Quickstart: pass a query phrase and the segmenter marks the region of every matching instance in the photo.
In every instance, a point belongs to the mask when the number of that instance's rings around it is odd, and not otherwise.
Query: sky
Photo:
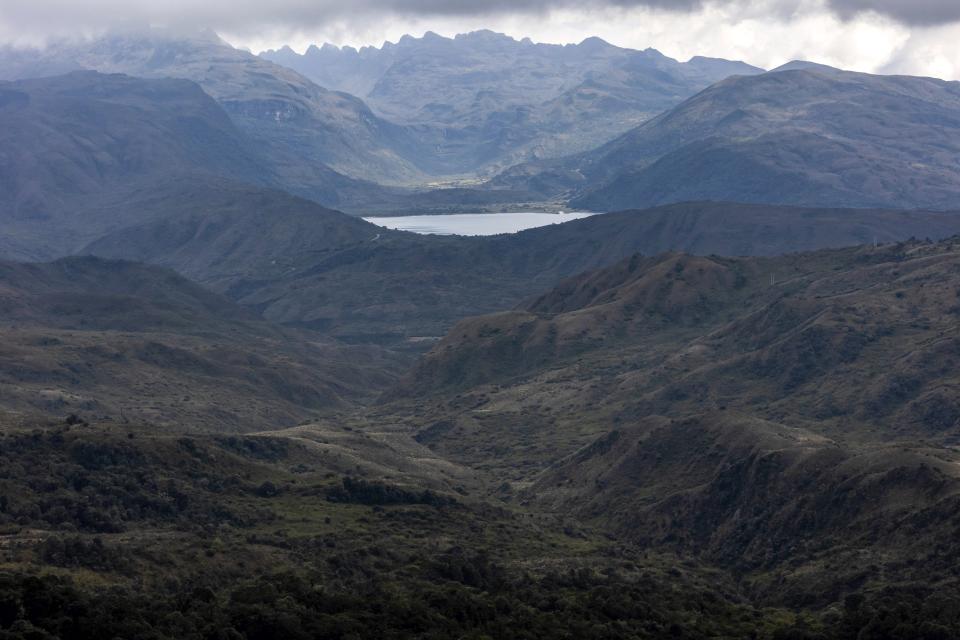
[[[619,46],[643,49],[650,46],[683,61],[696,54],[742,60],[768,69],[794,59],[806,59],[857,71],[927,75],[960,81],[960,0],[269,0],[0,0],[0,41],[17,44],[35,44],[57,37],[95,34],[108,29],[147,24],[212,28],[233,44],[256,52],[288,44],[300,52],[312,43],[363,46],[398,40],[404,33],[419,36],[429,30],[446,36],[486,28],[539,42],[570,43],[595,35]]]

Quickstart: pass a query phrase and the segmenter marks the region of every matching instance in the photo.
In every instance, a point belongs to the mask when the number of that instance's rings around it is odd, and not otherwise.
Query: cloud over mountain
[[[829,11],[845,19],[851,19],[863,13],[880,14],[907,25],[935,25],[960,21],[960,5],[952,0],[781,0],[553,0],[356,0],[347,4],[336,0],[278,0],[268,3],[251,0],[211,0],[202,4],[186,0],[90,0],[80,3],[70,0],[39,0],[29,3],[12,0],[3,0],[0,4],[0,21],[8,30],[17,25],[30,29],[75,27],[104,28],[125,24],[146,22],[188,25],[202,24],[237,32],[265,28],[310,29],[336,21],[355,19],[368,16],[433,17],[490,16],[504,14],[549,14],[557,11],[574,10],[585,13],[610,9],[646,9],[676,13],[699,12],[715,9],[733,9],[735,13],[748,19],[762,19]]]

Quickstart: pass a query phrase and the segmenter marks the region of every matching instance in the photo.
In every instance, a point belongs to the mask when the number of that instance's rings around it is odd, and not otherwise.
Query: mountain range
[[[338,90],[342,82],[326,89],[289,68],[235,48],[209,32],[186,34],[174,31],[152,30],[109,34],[90,41],[62,41],[39,50],[6,48],[0,51],[0,78],[11,80],[60,74],[72,70],[93,70],[152,78],[174,77],[195,81],[224,108],[238,128],[255,143],[287,190],[334,206],[352,200],[339,194],[361,183],[369,194],[378,193],[373,183],[393,185],[425,184],[437,178],[480,171],[487,165],[505,167],[518,158],[531,157],[510,141],[515,138],[525,145],[538,136],[542,142],[559,136],[559,129],[543,119],[557,120],[559,109],[545,106],[530,125],[498,111],[499,96],[489,96],[481,124],[471,123],[458,132],[449,120],[399,117],[397,113],[375,114],[361,99]],[[689,68],[651,52],[644,53],[654,61],[623,62],[626,85],[632,85],[623,104],[647,100],[644,118],[735,71],[753,69],[745,65],[703,60],[688,63]],[[405,81],[401,75],[394,86],[413,88],[403,96],[386,96],[382,104],[406,101],[408,111],[420,109],[416,102],[447,85],[458,72],[468,76],[485,49],[475,50],[470,43],[492,37],[487,53],[497,49],[500,69],[515,66],[519,52],[510,38],[482,33],[461,40],[468,45],[461,68],[429,71],[411,69]],[[630,59],[633,53],[603,44],[598,52],[595,45],[573,50],[553,61],[551,55],[535,55],[531,64],[552,69],[553,81],[546,81],[533,69],[515,80],[511,93],[543,94],[534,86],[521,86],[528,81],[552,87],[573,59],[585,81],[592,68],[607,78],[604,58]],[[624,129],[622,109],[604,107],[592,88],[587,99],[560,108],[570,112],[569,122],[603,122],[605,129],[592,133],[609,138]],[[408,81],[413,76],[435,84],[417,87]],[[668,80],[655,77],[661,65]],[[552,134],[535,129],[553,126]],[[459,120],[466,112],[450,116]]]
[[[365,100],[375,112],[393,122],[432,133],[437,165],[446,173],[489,172],[527,159],[556,157],[586,150],[647,120],[711,84],[728,76],[759,73],[763,70],[740,62],[696,57],[682,64],[653,49],[639,51],[617,47],[595,37],[574,45],[539,44],[486,30],[445,38],[429,31],[421,38],[405,37],[381,47],[309,47],[302,56],[287,47],[262,53],[260,57],[296,70],[323,86],[352,93]]]
[[[458,209],[466,197],[477,206],[510,207],[511,203],[549,201],[603,211],[707,200],[831,207],[951,209],[954,198],[956,84],[928,78],[861,74],[798,61],[767,73],[740,63],[698,58],[681,64],[656,52],[621,49],[595,39],[569,46],[541,45],[482,31],[452,39],[429,35],[378,49],[314,48],[302,57],[287,50],[255,56],[230,46],[210,33],[188,36],[154,30],[145,34],[117,34],[86,42],[54,44],[41,51],[5,49],[0,53],[0,76],[12,79],[84,68],[151,78],[173,77],[192,80],[219,105],[234,128],[249,166],[261,167],[256,177],[242,176],[352,213]],[[341,88],[348,78],[369,78],[365,100],[324,87],[272,60],[283,62]],[[445,188],[458,181],[466,188]]]
[[[390,231],[280,191],[283,182],[259,148],[201,88],[188,80],[158,80],[86,71],[35,80],[16,81],[3,84],[4,183],[0,187],[4,254],[7,259],[47,260],[77,253],[149,262],[174,269],[277,321],[320,329],[351,340],[389,340],[441,335],[461,317],[511,307],[565,277],[641,251],[649,253],[680,249],[700,253],[762,255],[850,244],[902,240],[912,236],[940,238],[959,232],[955,216],[929,212],[857,211],[726,204],[693,203],[601,216],[498,238],[439,238]]]

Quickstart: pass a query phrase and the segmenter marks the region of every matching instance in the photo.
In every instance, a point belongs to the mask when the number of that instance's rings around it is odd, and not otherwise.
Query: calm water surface
[[[455,214],[445,215],[419,215],[388,217],[369,217],[364,219],[374,224],[388,228],[424,234],[477,236],[492,235],[517,232],[527,229],[566,222],[587,217],[594,214],[586,213],[556,213],[516,212],[512,213]]]

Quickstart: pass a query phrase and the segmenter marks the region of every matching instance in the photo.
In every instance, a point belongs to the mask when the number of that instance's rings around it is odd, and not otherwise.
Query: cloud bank
[[[543,42],[576,42],[594,34],[618,45],[639,48],[651,46],[681,60],[696,54],[738,59],[768,68],[796,58],[806,58],[849,69],[930,75],[960,79],[960,54],[954,44],[960,37],[960,0],[269,0],[0,0],[0,42],[31,43],[77,34],[92,35],[109,29],[148,25],[214,29],[235,44],[257,51],[289,44],[301,50],[311,43],[329,42],[356,46],[394,41],[406,32],[417,36],[430,29],[447,36],[484,27]]]
[[[238,32],[246,32],[265,28],[311,29],[332,23],[390,16],[404,18],[455,17],[548,14],[574,10],[584,13],[609,9],[645,9],[676,14],[692,14],[715,9],[732,10],[739,15],[773,18],[820,10],[848,21],[865,14],[884,16],[908,26],[944,25],[960,21],[960,3],[956,0],[572,0],[349,0],[206,0],[0,0],[0,21],[9,31],[18,26],[26,31],[71,28],[107,28],[126,23],[198,24]]]

